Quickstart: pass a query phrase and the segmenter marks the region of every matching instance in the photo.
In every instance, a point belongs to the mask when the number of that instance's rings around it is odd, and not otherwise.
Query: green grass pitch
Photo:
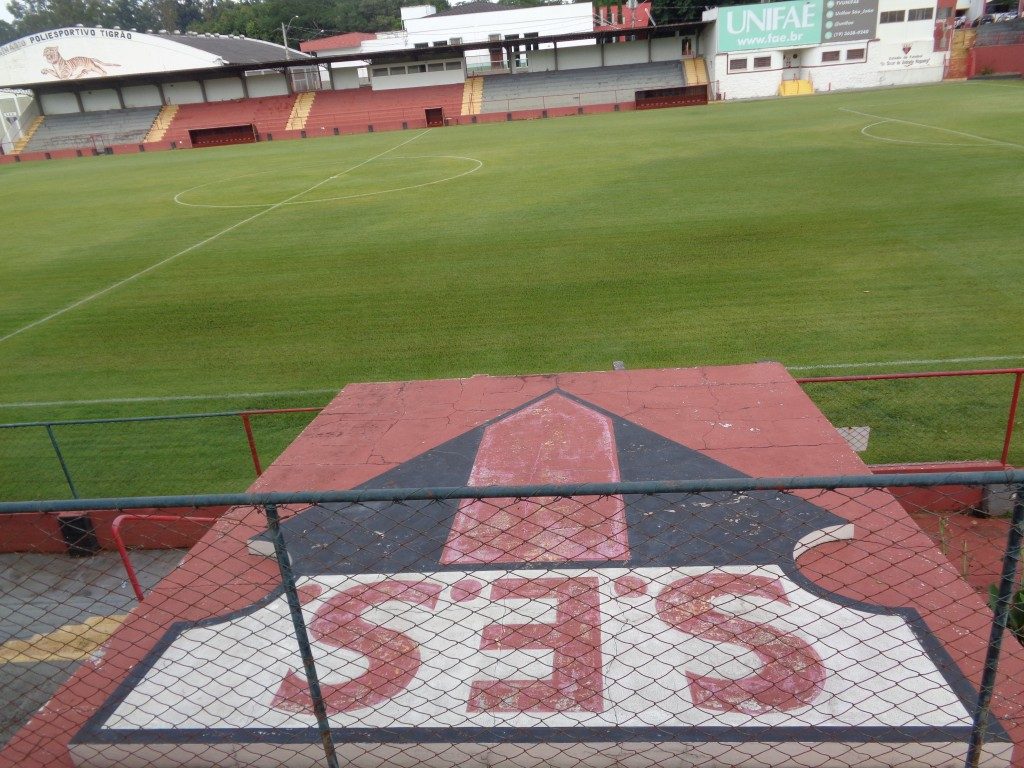
[[[653,111],[0,166],[0,422],[323,404],[347,382],[602,369],[622,359],[630,368],[740,363],[770,358],[794,366],[1022,355],[1024,321],[1024,84],[998,80]],[[82,495],[243,490],[252,478],[238,420],[62,429],[57,433]],[[1010,379],[809,389],[836,424],[873,426],[871,461],[998,457]],[[68,495],[44,431],[0,429],[0,497],[8,499]],[[265,462],[288,443],[307,417],[266,417],[256,423]],[[80,401],[181,396],[209,399],[72,404]],[[308,394],[228,397],[224,394],[320,390]]]

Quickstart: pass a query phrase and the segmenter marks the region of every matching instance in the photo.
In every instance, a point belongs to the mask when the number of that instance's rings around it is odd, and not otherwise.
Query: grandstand
[[[618,103],[633,100],[634,92],[641,90],[683,86],[685,82],[680,60],[656,63],[600,67],[510,75],[485,76],[480,111],[486,113],[592,104]]]
[[[266,97],[217,102],[197,103],[180,105],[162,138],[166,142],[175,142],[182,146],[190,143],[189,131],[231,125],[252,125],[258,134],[264,135],[272,132],[284,130],[289,120],[296,98],[295,96],[272,96]]]
[[[455,84],[375,91],[369,88],[364,88],[317,92],[303,128],[312,133],[323,133],[338,128],[340,132],[366,131],[369,124],[373,124],[375,130],[400,129],[403,124],[426,126],[425,110],[429,108],[442,108],[446,117],[461,115],[464,88],[463,84]]]
[[[27,152],[45,152],[63,149],[93,147],[99,149],[113,145],[143,142],[160,109],[151,107],[119,110],[112,110],[47,116],[40,123],[23,149]]]

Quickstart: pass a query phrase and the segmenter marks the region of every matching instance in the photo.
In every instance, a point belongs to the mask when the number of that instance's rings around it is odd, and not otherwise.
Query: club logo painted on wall
[[[282,525],[298,583],[334,737],[345,760],[415,759],[428,764],[484,764],[498,753],[515,765],[562,754],[581,761],[598,754],[628,767],[679,755],[742,764],[744,755],[756,754],[758,762],[831,757],[859,757],[883,764],[954,765],[963,758],[971,721],[964,703],[976,694],[914,611],[885,610],[828,594],[801,575],[794,559],[811,546],[853,535],[848,521],[795,495],[760,493],[336,504],[313,506]],[[144,743],[195,755],[212,733],[250,757],[283,742],[315,760],[320,740],[284,597],[277,593],[249,609],[211,621],[176,625],[75,738],[71,750],[82,765],[105,765]],[[554,391],[376,477],[362,487],[472,486],[744,477],[734,469],[564,392]],[[982,763],[1006,766],[1012,746],[998,727]],[[265,534],[249,542],[252,553],[269,555],[273,550]]]
[[[50,66],[41,69],[41,74],[51,76],[61,80],[79,79],[84,77],[107,76],[107,67],[119,67],[119,64],[100,61],[95,58],[84,56],[63,57],[58,46],[48,46],[43,49],[43,57]]]

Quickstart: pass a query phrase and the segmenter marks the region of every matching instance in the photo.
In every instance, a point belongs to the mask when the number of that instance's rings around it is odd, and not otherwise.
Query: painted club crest
[[[332,732],[341,759],[356,765],[469,765],[601,762],[640,767],[670,759],[721,765],[790,763],[794,760],[863,760],[875,765],[955,765],[962,762],[970,729],[971,688],[915,611],[868,606],[827,592],[800,574],[795,559],[810,547],[854,534],[847,520],[794,494],[759,492],[527,499],[484,499],[320,505],[296,514],[282,525],[298,585]],[[108,766],[145,748],[184,765],[212,736],[231,745],[234,759],[257,759],[286,744],[302,765],[319,760],[320,738],[285,599],[278,591],[249,609],[200,623],[178,623],[71,743],[80,765]],[[744,477],[734,469],[565,392],[555,390],[376,477],[363,487],[478,486]],[[1000,728],[981,758],[986,765],[1006,766],[1012,745]],[[272,554],[266,534],[249,541],[252,554]]]

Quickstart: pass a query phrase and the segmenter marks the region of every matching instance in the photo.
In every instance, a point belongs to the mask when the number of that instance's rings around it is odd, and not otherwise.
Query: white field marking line
[[[180,395],[46,401],[35,401],[0,403],[0,409],[84,405],[123,404],[157,402],[220,400],[261,397],[292,396],[337,393],[339,388],[335,388],[198,395]],[[1006,355],[1002,356],[969,357],[923,360],[906,360],[790,366],[785,367],[789,371],[803,371],[833,369],[868,368],[903,365],[928,365],[979,362],[991,362],[1024,360],[1024,355]]]
[[[341,389],[339,387],[324,389],[294,390],[195,395],[148,396],[93,399],[45,401],[35,401],[0,403],[0,409],[89,405],[126,404],[161,402],[219,400],[250,398],[298,396],[320,394],[335,394]]]
[[[98,298],[178,258],[202,247],[309,192],[356,169],[425,135],[430,130],[428,129],[408,139],[335,175],[328,177],[307,189],[299,192],[283,201],[271,205],[203,240],[194,244],[92,294],[76,301],[65,307],[0,337],[0,344],[15,336],[49,321]]]
[[[985,147],[988,145],[981,143],[928,142],[907,140],[878,136],[869,132],[869,128],[891,122],[890,120],[881,120],[865,126],[861,129],[860,133],[866,137],[881,141],[911,145],[926,146],[949,147]]]
[[[844,363],[796,366],[786,366],[787,371],[804,371],[834,369],[867,368],[874,368],[892,366],[953,364],[1024,360],[1024,355],[1005,355],[1000,356],[963,357],[959,358],[907,360],[881,361],[876,361],[856,363]]]
[[[853,110],[848,108],[840,107],[839,110],[854,114],[879,120],[906,124],[961,136],[1000,145],[1013,147],[1019,149],[1024,149],[1024,145],[990,138],[974,134],[969,133],[916,122]]]
[[[469,170],[450,176],[435,180],[414,185],[335,197],[281,203],[281,205],[306,205],[324,202],[340,201],[411,190],[451,181],[474,173],[483,167],[484,163],[480,159],[463,156],[435,155],[425,155],[421,156],[399,156],[388,158],[386,162],[397,160],[424,159],[449,159],[464,160],[477,164]],[[199,189],[228,181],[271,172],[267,171],[260,174],[249,174],[222,181],[209,182],[180,192],[174,197],[174,202],[183,206],[199,208],[222,209],[242,209],[263,207],[268,204],[245,204],[229,205],[190,203],[179,199],[184,195]]]

